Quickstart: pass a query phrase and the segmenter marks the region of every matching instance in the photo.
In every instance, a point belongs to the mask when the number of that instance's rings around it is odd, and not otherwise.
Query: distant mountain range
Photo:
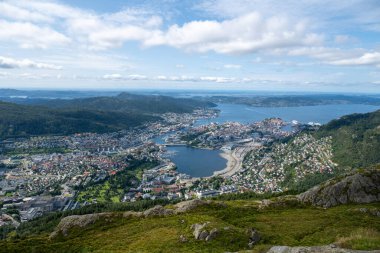
[[[68,99],[43,99],[27,100],[30,104],[24,105],[6,102],[0,102],[0,138],[20,137],[24,137],[32,135],[44,135],[51,134],[62,135],[83,132],[95,132],[99,133],[116,131],[141,125],[147,122],[162,120],[160,114],[169,112],[178,113],[184,113],[191,112],[197,108],[216,106],[209,102],[195,100],[193,99],[178,99],[170,97],[160,96],[154,96],[134,95],[126,93],[122,93],[118,96]]]

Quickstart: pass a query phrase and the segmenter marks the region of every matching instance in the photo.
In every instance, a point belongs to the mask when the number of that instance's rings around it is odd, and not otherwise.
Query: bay
[[[357,113],[364,113],[374,111],[380,108],[379,106],[346,104],[342,105],[329,105],[311,106],[289,107],[255,107],[239,104],[218,104],[217,109],[221,110],[218,118],[208,119],[202,119],[195,122],[195,126],[205,125],[212,122],[221,123],[232,121],[238,122],[246,124],[263,120],[267,118],[278,117],[286,121],[296,120],[302,123],[314,122],[324,124],[332,120],[348,114]],[[227,160],[220,156],[222,151],[218,150],[209,150],[199,149],[183,146],[166,147],[170,154],[170,158],[177,166],[177,172],[188,174],[193,177],[202,177],[211,176],[214,171],[223,170],[226,166]],[[166,135],[154,139],[157,143],[161,144],[165,143],[163,139]]]

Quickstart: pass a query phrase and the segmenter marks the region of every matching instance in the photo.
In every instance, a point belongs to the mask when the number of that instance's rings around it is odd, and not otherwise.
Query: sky
[[[227,0],[90,0],[0,0],[0,88],[81,89],[189,89],[289,91],[364,93],[380,93],[380,0],[374,0]]]

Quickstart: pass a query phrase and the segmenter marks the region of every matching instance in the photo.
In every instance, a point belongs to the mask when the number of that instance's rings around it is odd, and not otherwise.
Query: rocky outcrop
[[[374,170],[372,171],[367,171],[350,175],[340,179],[334,178],[303,193],[298,195],[297,197],[301,202],[328,208],[342,204],[353,203],[368,203],[380,201],[380,170]]]
[[[94,223],[98,220],[100,219],[104,219],[106,220],[111,218],[112,214],[110,213],[100,213],[96,214],[76,215],[74,215],[62,218],[60,222],[53,233],[50,236],[50,238],[53,238],[61,234],[64,236],[68,236],[68,231],[74,227],[77,227],[82,228]]]
[[[346,249],[340,248],[334,245],[325,245],[327,246],[322,246],[302,247],[304,246],[298,247],[279,246],[275,246],[270,249],[267,253],[380,253],[380,250],[369,251],[365,251]]]
[[[20,226],[20,223],[13,218],[13,217],[9,215],[4,213],[5,214],[1,214],[1,218],[5,221],[10,221],[10,222],[12,225],[13,226],[16,228]]]
[[[164,216],[173,215],[179,213],[183,213],[194,209],[200,206],[207,205],[211,203],[210,201],[205,201],[197,199],[193,199],[195,200],[186,201],[178,203],[174,205],[174,209],[166,208],[160,205],[154,207],[142,212],[127,211],[122,214],[122,218],[146,218],[158,216]],[[63,236],[67,236],[70,229],[74,227],[78,227],[82,228],[94,223],[100,219],[108,219],[114,216],[120,215],[121,214],[109,213],[100,213],[96,214],[76,215],[65,217],[63,218],[58,225],[55,230],[50,236],[51,239],[56,237],[57,235],[62,234]],[[208,233],[205,238],[210,235]]]
[[[172,209],[167,209],[160,205],[158,205],[154,207],[147,210],[143,212],[143,216],[145,217],[160,216],[165,216],[174,214],[174,210]]]
[[[211,203],[210,201],[206,201],[198,199],[193,199],[195,200],[192,200],[180,202],[175,205],[174,205],[176,214],[177,213],[180,213],[187,212],[196,208],[200,206],[203,206]]]
[[[210,241],[214,239],[218,236],[219,232],[220,231],[216,228],[213,228],[209,233],[209,234],[205,239],[206,241]]]
[[[216,228],[211,229],[210,231],[206,230],[206,228],[209,223],[210,222],[205,222],[207,223],[199,224],[197,223],[192,225],[191,228],[193,230],[193,234],[196,240],[201,240],[210,241],[216,238],[219,233],[219,230]]]
[[[259,233],[256,229],[252,228],[248,230],[249,238],[249,240],[248,247],[251,248],[259,242],[261,238]]]
[[[207,225],[209,223],[205,222],[207,223],[199,224],[197,223],[192,225],[191,228],[193,230],[193,234],[196,240],[201,240],[201,234],[205,235],[205,231],[206,232],[204,229]],[[206,237],[208,234],[207,232],[207,234]]]

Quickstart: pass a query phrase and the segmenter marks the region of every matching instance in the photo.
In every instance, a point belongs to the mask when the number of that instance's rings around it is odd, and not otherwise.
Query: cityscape
[[[0,253],[380,253],[380,0],[190,0],[90,0],[0,0]]]

